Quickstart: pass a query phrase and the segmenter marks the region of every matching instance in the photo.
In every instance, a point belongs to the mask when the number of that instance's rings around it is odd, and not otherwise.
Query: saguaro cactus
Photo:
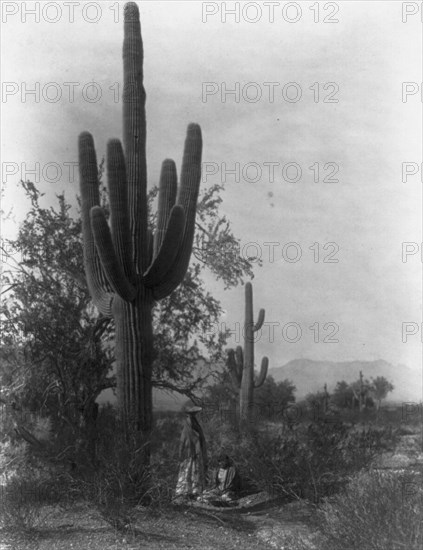
[[[327,389],[327,383],[325,383],[323,388],[323,392],[321,402],[322,400],[323,413],[327,413],[329,409],[329,403],[330,395]]]
[[[179,189],[175,164],[172,160],[164,160],[161,170],[156,234],[154,239],[148,227],[147,196],[145,91],[143,85],[143,48],[138,8],[135,3],[127,3],[124,10],[124,38],[123,51],[124,73],[123,116],[124,152],[119,139],[109,140],[107,151],[107,169],[110,206],[110,228],[99,202],[98,170],[93,138],[87,131],[79,136],[79,157],[82,204],[82,227],[84,243],[84,259],[87,281],[93,301],[103,315],[114,317],[116,330],[115,339],[115,353],[117,369],[117,397],[124,425],[142,433],[148,433],[152,426],[152,372],[153,350],[152,309],[154,302],[168,296],[183,280],[189,263],[194,235],[195,216],[201,173],[202,140],[200,127],[195,124],[188,125]]]
[[[246,283],[245,288],[245,314],[244,329],[243,333],[244,337],[244,351],[241,346],[237,346],[236,350],[228,349],[228,366],[230,371],[232,383],[236,391],[239,391],[239,413],[241,422],[250,422],[252,418],[254,399],[254,389],[260,387],[266,379],[268,367],[268,358],[263,356],[259,376],[255,380],[254,373],[254,345],[255,339],[254,334],[260,330],[263,324],[265,316],[265,310],[260,308],[257,324],[253,320],[253,293],[251,283]]]

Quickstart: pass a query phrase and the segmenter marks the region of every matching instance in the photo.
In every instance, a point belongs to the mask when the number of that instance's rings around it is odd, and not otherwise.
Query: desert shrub
[[[264,423],[253,426],[246,434],[240,434],[229,424],[216,417],[205,423],[206,438],[211,449],[223,450],[233,458],[245,482],[246,489],[265,490],[277,497],[306,498],[316,503],[326,496],[337,493],[348,481],[352,474],[368,466],[375,454],[383,448],[386,435],[384,429],[355,430],[340,422],[334,423],[315,422],[307,425],[303,424],[296,430],[283,433]]]
[[[143,452],[143,444],[132,439],[128,440],[124,437],[123,432],[110,426],[110,433],[102,433],[98,440],[96,468],[89,465],[85,468],[80,465],[72,475],[76,489],[81,498],[96,509],[101,514],[102,518],[116,529],[122,530],[130,528],[132,524],[132,511],[135,506],[143,502],[146,497],[148,489],[148,472],[140,468],[139,453]]]
[[[0,470],[1,476],[0,524],[7,529],[32,530],[41,524],[47,513],[47,506],[61,504],[65,499],[69,499],[70,494],[65,471],[59,467],[47,464],[40,458],[31,454],[28,443],[20,443],[3,445],[1,456],[1,466]]]
[[[146,511],[156,511],[169,504],[173,497],[179,463],[178,457],[180,428],[179,419],[176,415],[162,415],[156,421],[150,440],[142,441],[130,437],[126,437],[113,407],[104,407],[100,412],[97,420],[98,436],[96,443],[96,460],[95,469],[89,466],[84,469],[80,464],[73,474],[76,485],[82,498],[94,506],[108,523],[118,530],[126,530],[131,527],[135,507],[141,507]],[[146,452],[148,447],[150,455],[150,467],[146,469],[140,465],[140,454]]]
[[[174,498],[174,494],[179,466],[179,440],[181,432],[181,417],[172,413],[167,415],[163,415],[156,421],[151,440],[151,468],[150,475],[151,481],[150,486],[151,506],[157,508],[166,505]]]
[[[3,482],[4,487],[11,495],[19,491],[19,485],[22,485],[22,490],[24,494],[29,491],[35,498],[29,498],[28,502],[37,502],[41,505],[69,501],[72,495],[70,488],[71,479],[68,475],[72,445],[72,440],[64,430],[56,432],[54,428],[50,417],[42,416],[36,412],[24,411],[18,413],[13,420],[9,414],[3,417],[5,430],[0,443],[0,478]]]
[[[3,493],[1,513],[4,525],[29,528],[38,524],[45,504],[71,505],[75,500],[84,500],[94,506],[106,521],[118,529],[130,524],[134,507],[140,505],[156,510],[170,503],[174,495],[179,461],[180,418],[174,414],[162,415],[157,419],[150,441],[137,441],[125,437],[114,407],[106,406],[100,409],[97,421],[97,432],[95,440],[95,462],[85,446],[69,433],[53,435],[42,450],[16,438],[3,437],[0,443],[0,487]],[[151,462],[149,470],[141,469],[139,458],[149,444]]]
[[[278,533],[277,542],[275,541],[279,548],[293,550],[326,550],[324,539],[319,532],[315,533],[304,534],[300,531],[294,532],[283,532]]]
[[[2,528],[24,530],[31,530],[38,524],[42,515],[41,508],[38,496],[40,487],[31,480],[15,477],[5,485],[1,485],[0,506],[0,524]]]
[[[49,506],[59,504],[63,498],[63,493],[57,489],[57,484],[45,475],[40,472],[28,472],[24,474],[20,473],[7,480],[5,484],[0,486],[1,493],[0,498],[0,524],[3,528],[23,530],[31,530],[40,526],[48,515]]]
[[[423,547],[423,472],[389,472],[371,471],[357,475],[342,493],[332,498],[321,507],[321,529],[325,538],[325,549],[330,550],[342,549],[351,550],[359,548],[363,550],[399,550],[403,548],[410,550],[416,550]]]
[[[378,412],[377,418],[379,423],[390,424],[396,427],[402,425],[414,429],[422,424],[423,416],[423,404],[421,403],[406,402],[395,406],[382,406]]]

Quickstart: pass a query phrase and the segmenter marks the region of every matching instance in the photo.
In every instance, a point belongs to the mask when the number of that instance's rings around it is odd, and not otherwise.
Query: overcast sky
[[[422,26],[416,3],[391,2],[275,2],[271,5],[240,2],[238,23],[228,11],[234,2],[139,2],[145,53],[145,85],[147,93],[148,155],[149,185],[156,184],[162,159],[172,156],[180,167],[185,130],[189,121],[201,124],[204,142],[203,187],[224,181],[223,210],[232,223],[234,233],[242,240],[242,253],[261,253],[263,266],[256,268],[253,282],[255,309],[266,308],[266,320],[275,326],[273,343],[267,325],[257,345],[257,359],[268,354],[272,368],[298,357],[338,361],[382,359],[421,370],[422,266],[418,245],[407,245],[411,254],[402,259],[403,242],[422,243],[422,188],[420,165],[422,158],[422,106],[419,85],[422,79]],[[77,170],[71,170],[77,159],[77,135],[85,129],[93,133],[99,159],[104,155],[108,138],[121,136],[123,3],[74,2],[73,7],[53,2],[2,2],[2,178],[6,193],[3,208],[13,207],[18,222],[29,208],[16,188],[19,178],[39,179],[39,187],[46,192],[46,203],[54,204],[54,193],[64,190],[72,202],[78,190]],[[222,320],[233,330],[243,319],[243,288],[226,291],[210,278],[209,286],[227,312]],[[14,235],[14,225],[3,223],[3,236]],[[406,162],[410,175],[402,182],[402,164]],[[417,332],[404,342],[404,331]],[[239,169],[239,177],[225,170]],[[37,18],[28,12],[38,8]]]

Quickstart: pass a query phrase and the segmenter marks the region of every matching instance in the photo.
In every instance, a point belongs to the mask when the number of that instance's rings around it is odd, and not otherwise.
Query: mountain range
[[[363,378],[370,380],[381,375],[394,385],[394,389],[384,401],[391,402],[421,402],[423,393],[422,384],[422,372],[404,365],[394,365],[382,359],[371,361],[347,361],[343,362],[323,361],[316,361],[304,358],[292,360],[280,367],[269,369],[269,374],[278,382],[287,379],[293,382],[296,387],[295,395],[297,402],[309,393],[323,390],[323,386],[326,382],[329,393],[333,391],[337,382],[343,380],[349,383],[359,380],[359,371],[363,371]],[[187,398],[178,394],[155,390],[153,400],[155,409],[176,411],[181,409]]]

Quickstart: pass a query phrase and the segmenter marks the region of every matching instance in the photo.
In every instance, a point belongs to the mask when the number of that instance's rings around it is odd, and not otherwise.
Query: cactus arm
[[[253,294],[252,285],[249,281],[245,285],[245,317],[244,330],[248,330],[252,327],[254,327],[253,316]]]
[[[241,384],[242,377],[242,373],[240,378],[235,353],[233,349],[228,350],[227,364],[231,378],[231,381],[234,391],[239,392]]]
[[[150,265],[153,259],[153,255],[154,239],[152,232],[149,228],[147,233],[148,237],[148,256],[149,260],[148,264]]]
[[[161,299],[169,295],[182,282],[187,270],[191,253],[194,235],[196,207],[201,176],[201,163],[202,141],[200,127],[196,124],[189,124],[185,144],[183,162],[181,176],[181,183],[177,200],[177,204],[184,208],[185,218],[185,228],[182,241],[175,259],[163,282],[153,288],[153,297],[157,300]]]
[[[123,114],[124,143],[128,182],[128,197],[130,226],[133,248],[135,268],[138,274],[144,273],[149,266],[147,223],[148,218],[146,190],[147,185],[146,148],[146,118],[145,107],[146,95],[143,83],[143,47],[139,17],[139,10],[136,2],[128,2],[124,8],[124,29],[123,62],[124,67]]]
[[[132,301],[136,295],[136,290],[126,277],[120,264],[115,252],[109,227],[102,208],[98,206],[94,206],[91,210],[91,225],[97,250],[104,270],[109,283],[113,289],[115,293],[119,295],[124,301]]]
[[[175,206],[171,212],[167,229],[158,254],[145,274],[143,278],[143,284],[149,288],[162,282],[173,262],[178,252],[182,240],[185,221],[185,217],[183,209],[179,206]]]
[[[257,379],[254,383],[254,388],[258,388],[263,385],[267,375],[268,367],[269,362],[267,357],[263,357],[261,364],[261,367],[259,375]]]
[[[183,206],[185,210],[192,212],[190,227],[193,229],[195,224],[195,212],[201,175],[202,138],[200,126],[194,123],[188,125],[186,138],[184,148],[184,152],[181,175],[181,185],[179,189],[179,193],[177,199],[177,203]]]
[[[256,332],[261,329],[262,326],[264,321],[265,315],[265,311],[264,309],[260,309],[258,319],[256,324],[254,325],[253,330],[255,332]]]
[[[174,161],[167,158],[162,164],[159,188],[158,208],[157,229],[155,234],[154,247],[154,258],[158,255],[162,243],[165,235],[171,210],[175,204],[177,189],[177,176],[176,167]]]
[[[132,245],[130,233],[127,191],[127,186],[125,162],[122,146],[119,140],[115,139],[108,141],[107,152],[107,167],[110,210],[111,216],[110,218],[113,244],[119,261],[123,268],[124,273],[130,280],[134,280],[135,273],[133,268],[132,259]]]
[[[113,294],[109,293],[110,288],[100,262],[96,248],[93,234],[91,229],[90,214],[90,210],[93,206],[98,205],[100,200],[99,193],[98,173],[96,156],[93,138],[89,132],[82,132],[79,137],[79,164],[80,176],[82,231],[84,239],[84,262],[87,284],[92,298],[95,305],[102,314],[110,318],[112,313]]]

